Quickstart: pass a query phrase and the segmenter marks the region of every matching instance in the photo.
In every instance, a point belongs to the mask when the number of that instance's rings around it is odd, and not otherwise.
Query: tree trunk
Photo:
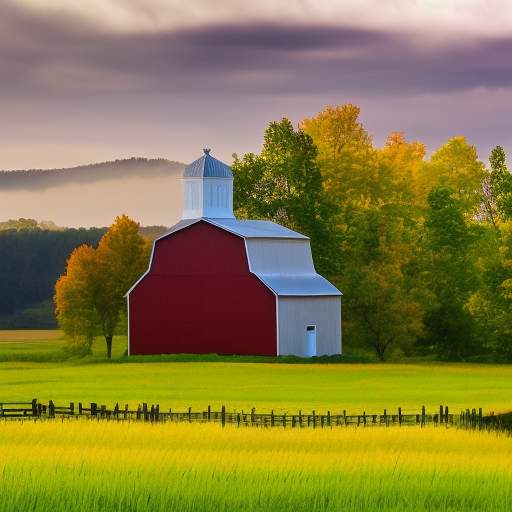
[[[107,348],[107,358],[109,359],[111,358],[111,354],[112,346],[113,335],[105,335],[106,342]]]

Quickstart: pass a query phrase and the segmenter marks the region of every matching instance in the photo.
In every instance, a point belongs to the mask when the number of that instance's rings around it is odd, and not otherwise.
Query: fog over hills
[[[0,221],[22,218],[52,221],[60,226],[75,227],[109,226],[114,221],[116,216],[124,214],[145,226],[154,225],[171,226],[181,218],[182,202],[180,179],[186,164],[162,159],[131,158],[130,159],[65,169],[4,171],[0,171]]]

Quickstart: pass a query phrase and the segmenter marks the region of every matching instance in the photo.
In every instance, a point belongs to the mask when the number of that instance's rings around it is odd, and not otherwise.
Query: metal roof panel
[[[273,292],[279,296],[340,296],[343,294],[328,281],[318,274],[312,275],[274,275],[256,274],[259,279],[270,288]]]
[[[220,227],[245,238],[278,238],[299,239],[308,240],[308,237],[270,221],[256,220],[242,220],[218,218],[205,218],[205,220],[216,226]]]

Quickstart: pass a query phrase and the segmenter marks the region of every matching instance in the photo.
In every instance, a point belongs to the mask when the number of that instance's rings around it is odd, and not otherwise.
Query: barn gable
[[[150,269],[129,293],[129,316],[130,354],[191,353],[248,354],[275,355],[277,342],[275,296],[249,271],[243,239],[205,222],[200,222],[162,238],[155,242]]]

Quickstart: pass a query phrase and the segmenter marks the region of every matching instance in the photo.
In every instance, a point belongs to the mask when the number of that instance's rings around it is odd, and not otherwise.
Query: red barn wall
[[[199,353],[277,355],[276,300],[274,294],[249,272],[244,239],[203,221],[199,221],[156,242],[150,271],[129,294],[130,355],[177,353]]]

